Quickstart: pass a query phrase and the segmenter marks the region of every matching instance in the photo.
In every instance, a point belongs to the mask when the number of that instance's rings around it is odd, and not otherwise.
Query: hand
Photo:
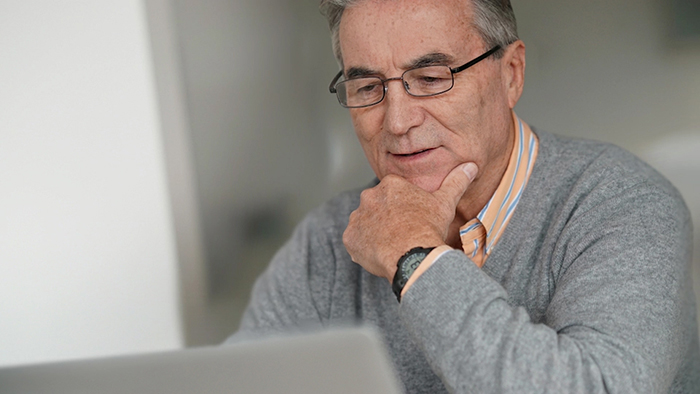
[[[431,247],[445,244],[449,227],[455,216],[457,205],[479,169],[473,162],[458,166],[449,173],[442,183],[439,189],[432,193],[427,192],[396,175],[386,175],[375,188],[364,190],[361,195],[360,206],[350,216],[348,226],[343,235],[343,241],[353,261],[359,264],[369,272],[374,275],[386,278],[391,282],[395,273],[398,259],[411,248],[419,246]]]

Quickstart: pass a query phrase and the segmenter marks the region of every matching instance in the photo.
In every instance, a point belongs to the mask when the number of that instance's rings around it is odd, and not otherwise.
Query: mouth
[[[406,154],[398,153],[392,153],[392,155],[393,155],[400,158],[410,158],[418,156],[429,152],[435,149],[436,148],[429,148],[409,153],[404,153]]]

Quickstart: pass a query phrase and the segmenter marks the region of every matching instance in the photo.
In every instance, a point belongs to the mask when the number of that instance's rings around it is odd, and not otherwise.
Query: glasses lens
[[[453,76],[451,70],[446,66],[429,66],[408,70],[403,77],[406,85],[406,89],[411,95],[418,96],[429,96],[443,93],[451,89],[453,85]]]
[[[375,104],[382,100],[384,92],[383,84],[381,79],[376,77],[369,77],[365,78],[360,78],[343,81],[336,85],[337,95],[341,104],[347,107],[361,107]]]

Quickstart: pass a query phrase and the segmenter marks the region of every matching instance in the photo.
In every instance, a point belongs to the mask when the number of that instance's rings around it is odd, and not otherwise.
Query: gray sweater
[[[309,214],[257,282],[238,334],[282,330],[313,321],[325,325],[356,319],[376,325],[383,334],[407,393],[457,392],[462,393],[700,393],[700,352],[690,271],[692,228],[689,212],[675,188],[659,174],[627,152],[607,144],[563,138],[535,130],[540,140],[539,156],[523,196],[507,228],[482,269],[477,268],[462,252],[453,250],[442,256],[411,286],[399,305],[386,279],[373,276],[351,261],[341,240],[350,213],[359,205],[359,190],[342,194]]]

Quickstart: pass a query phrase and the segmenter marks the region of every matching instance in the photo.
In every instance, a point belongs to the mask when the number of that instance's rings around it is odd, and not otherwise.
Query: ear
[[[525,44],[520,39],[507,47],[501,60],[502,66],[503,78],[510,108],[513,109],[521,97],[524,85],[524,77],[526,64],[525,53]]]

